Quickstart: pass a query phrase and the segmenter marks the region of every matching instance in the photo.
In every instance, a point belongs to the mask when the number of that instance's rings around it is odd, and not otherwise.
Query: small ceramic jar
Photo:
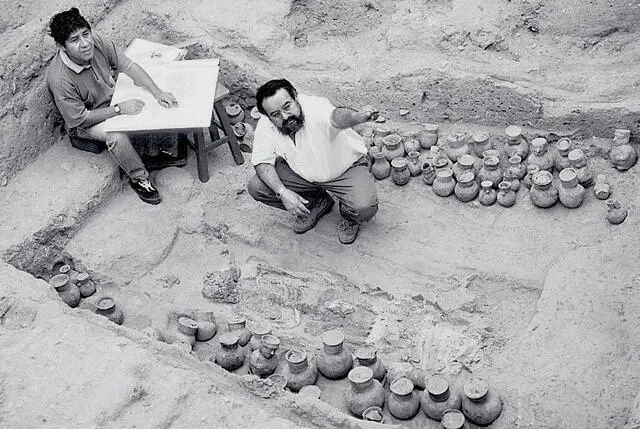
[[[249,343],[249,347],[251,351],[258,350],[262,345],[262,337],[265,335],[271,334],[272,328],[271,324],[265,322],[255,325],[251,331],[252,334]]]
[[[85,298],[93,295],[96,291],[96,286],[90,278],[89,273],[78,273],[77,280],[77,285],[80,292],[81,297]]]
[[[632,167],[637,161],[637,153],[634,147],[629,144],[630,138],[630,130],[624,129],[616,129],[614,133],[613,144],[609,158],[612,165],[614,167],[620,171],[625,171]]]
[[[554,164],[555,169],[559,172],[566,168],[570,167],[570,162],[568,158],[569,152],[573,149],[571,140],[567,138],[561,138],[556,142],[556,146],[557,152],[555,157]]]
[[[119,325],[123,324],[123,313],[121,309],[117,307],[114,299],[110,297],[104,297],[97,301],[96,310],[97,314],[103,315],[113,322]]]
[[[594,193],[598,199],[602,200],[606,200],[610,196],[611,192],[611,188],[606,179],[605,175],[599,173],[596,177],[594,188]]]
[[[516,194],[511,188],[510,182],[501,181],[498,186],[499,190],[497,197],[497,201],[501,206],[506,207],[511,207],[515,204],[516,198]]]
[[[539,167],[536,165],[528,165],[527,168],[527,173],[524,179],[523,180],[524,185],[528,188],[530,189],[532,187],[533,181],[533,176],[539,171]]]
[[[402,420],[412,419],[418,412],[420,408],[420,401],[418,397],[414,392],[414,385],[412,381],[407,378],[401,378],[391,383],[390,388],[391,393],[388,400],[388,404],[389,412],[395,417]]]
[[[534,205],[541,208],[547,208],[552,206],[558,201],[558,192],[552,183],[552,177],[551,173],[545,170],[546,171],[539,171],[533,175],[532,179],[533,183],[530,192],[530,198]]]
[[[381,152],[377,152],[379,153],[374,153],[374,162],[371,168],[371,172],[376,180],[381,180],[385,179],[389,177],[391,173],[391,166],[385,155]]]
[[[233,371],[243,366],[245,358],[245,353],[243,349],[239,344],[239,337],[235,333],[227,332],[228,333],[221,334],[218,339],[220,347],[212,358],[219,365],[228,371]]]
[[[626,218],[628,214],[627,209],[621,207],[618,201],[611,199],[607,200],[608,212],[606,218],[612,225],[617,225],[623,222]]]
[[[500,397],[497,393],[490,389],[486,381],[478,378],[474,378],[463,385],[463,393],[461,405],[462,411],[466,418],[473,423],[484,426],[488,425],[495,421],[500,414],[502,409],[502,402]]]
[[[432,161],[432,165],[436,171],[436,172],[440,170],[447,169],[451,169],[453,166],[453,164],[445,154],[439,154],[434,157]]]
[[[475,179],[475,176],[472,171],[465,171],[458,177],[458,181],[455,185],[454,191],[455,195],[460,201],[464,202],[468,202],[474,200],[477,196],[479,192],[479,186]]]
[[[489,139],[489,134],[485,132],[478,132],[473,135],[473,139],[474,151],[479,158],[483,158],[483,153],[487,150],[492,149],[491,143]]]
[[[406,154],[402,143],[402,138],[397,134],[390,134],[383,138],[383,145],[382,152],[387,160],[387,161],[391,162],[395,158],[402,157]]]
[[[238,336],[239,340],[239,344],[242,348],[247,345],[251,337],[251,333],[246,326],[246,318],[242,316],[235,316],[227,320],[227,324],[230,332],[232,332]]]
[[[507,143],[504,147],[504,151],[508,158],[516,155],[520,156],[522,160],[525,160],[529,154],[529,146],[527,142],[522,135],[522,128],[516,125],[510,125],[505,129],[505,133],[507,137]]]
[[[520,182],[513,171],[514,170],[508,169],[503,173],[503,180],[504,182],[508,182],[510,185],[510,189],[517,193],[520,188]]]
[[[478,173],[478,178],[480,182],[485,181],[491,181],[495,189],[498,185],[502,180],[503,176],[502,172],[499,167],[499,159],[494,156],[485,156],[483,159],[483,165],[480,169]]]
[[[422,168],[423,180],[427,185],[432,185],[436,177],[436,172],[431,163],[427,161],[422,164]]]
[[[441,420],[444,412],[449,409],[459,409],[461,404],[461,396],[457,389],[452,389],[447,379],[440,375],[435,375],[426,379],[426,387],[421,398],[422,410],[426,416],[437,421]]]
[[[386,369],[382,361],[378,358],[376,349],[370,346],[361,347],[355,350],[355,355],[356,359],[354,365],[357,366],[365,366],[370,368],[373,373],[373,377],[382,383],[385,377],[386,373]]]
[[[225,110],[232,126],[239,122],[243,120],[245,116],[244,112],[242,108],[238,103],[234,102],[230,102],[225,105]]]
[[[470,150],[468,145],[466,141],[466,135],[462,133],[456,133],[450,134],[447,138],[447,146],[445,150],[448,157],[451,162],[456,162],[458,157],[463,154],[469,154]]]
[[[414,177],[419,176],[422,172],[422,166],[420,162],[419,157],[420,153],[417,151],[412,151],[407,153],[408,168],[411,176]]]
[[[325,377],[329,379],[341,379],[347,376],[353,365],[352,353],[349,348],[344,346],[344,336],[341,331],[332,330],[324,333],[322,337],[323,347],[323,352],[317,357],[317,367],[319,372]]]
[[[69,282],[77,285],[77,277],[79,273],[76,270],[72,269],[70,265],[66,264],[59,268],[59,273],[63,274],[67,274],[69,277]]]
[[[383,148],[384,144],[384,138],[392,132],[389,128],[381,126],[377,126],[375,127],[374,128],[374,133],[373,144],[378,147]]]
[[[261,339],[261,345],[259,349],[253,351],[250,356],[249,364],[251,373],[263,378],[268,376],[274,373],[277,367],[278,363],[276,352],[280,344],[280,340],[276,337],[269,334],[264,334]]]
[[[555,160],[553,154],[548,151],[548,144],[546,139],[541,137],[533,139],[531,143],[531,154],[529,155],[528,162],[529,165],[537,165],[541,170],[545,170],[551,172],[553,169]]]
[[[285,356],[287,364],[283,369],[283,374],[287,380],[286,386],[292,391],[297,392],[304,386],[315,384],[318,376],[317,366],[313,360],[309,361],[306,352],[301,350],[293,349],[287,352]]]
[[[593,185],[594,181],[594,177],[587,164],[587,159],[584,153],[581,149],[575,149],[570,152],[568,156],[571,166],[575,171],[578,178],[578,182],[584,187],[587,188]]]
[[[62,300],[64,302],[71,307],[77,307],[80,302],[81,296],[80,292],[78,288],[75,284],[71,283],[68,274],[57,274],[50,278],[49,284],[55,289]]]
[[[439,128],[437,124],[433,124],[425,123],[418,137],[421,147],[425,149],[429,149],[437,144],[438,140],[438,130]]]
[[[442,429],[468,429],[468,425],[466,423],[466,419],[463,413],[455,409],[449,409],[444,412],[443,415],[440,427]]]
[[[394,158],[391,162],[391,177],[393,181],[396,185],[401,186],[406,185],[409,181],[411,176],[410,172],[408,168],[408,162],[406,158],[402,157],[398,158]]]
[[[493,187],[493,183],[490,181],[484,181],[480,183],[481,189],[478,198],[480,203],[484,206],[491,206],[496,202],[497,198],[497,194]]]
[[[217,329],[216,319],[213,311],[207,311],[205,312],[197,312],[196,317],[197,326],[197,330],[195,336],[196,340],[202,342],[208,341],[216,335]]]
[[[184,342],[190,344],[192,347],[196,342],[195,336],[198,328],[198,324],[192,319],[188,317],[183,316],[178,318],[178,321],[176,337],[178,342]]]
[[[509,158],[509,164],[508,171],[511,171],[515,177],[519,180],[523,180],[527,172],[525,164],[524,166],[521,158],[519,155],[515,155]]]
[[[452,194],[454,191],[456,183],[453,178],[453,174],[451,169],[445,168],[446,169],[437,170],[435,179],[432,186],[435,194],[442,197],[446,197]]]
[[[568,208],[577,208],[582,204],[585,194],[585,190],[583,186],[578,183],[578,179],[575,170],[572,168],[564,168],[559,174],[559,178],[561,182],[561,185],[558,190],[559,199],[562,205]]]
[[[349,372],[348,376],[350,384],[350,388],[345,393],[345,398],[347,407],[352,414],[360,418],[366,409],[374,406],[382,408],[384,406],[385,398],[384,390],[381,384],[373,378],[373,372],[369,367],[355,367]]]
[[[458,157],[457,162],[453,165],[452,169],[455,180],[459,180],[459,176],[463,173],[468,171],[473,173],[475,177],[476,173],[474,158],[472,155],[467,154],[463,154]]]

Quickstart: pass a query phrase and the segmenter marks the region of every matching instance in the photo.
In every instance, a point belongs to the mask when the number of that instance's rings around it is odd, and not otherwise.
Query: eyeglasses
[[[283,112],[289,114],[293,113],[293,103],[291,102],[286,102],[283,106],[281,110],[277,110],[269,114],[270,117],[275,120],[279,120],[283,119]]]

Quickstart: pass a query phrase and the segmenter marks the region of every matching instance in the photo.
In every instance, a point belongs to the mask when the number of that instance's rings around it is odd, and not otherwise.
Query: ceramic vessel
[[[562,170],[559,174],[559,178],[561,182],[561,185],[558,190],[558,194],[561,204],[568,208],[577,208],[582,204],[585,194],[585,190],[583,186],[578,183],[578,179],[575,170],[569,167]]]
[[[251,330],[252,334],[248,345],[251,351],[258,350],[262,345],[262,337],[272,333],[272,328],[271,324],[264,322],[265,323],[260,323],[255,326]]]
[[[351,413],[358,417],[362,416],[366,409],[374,406],[383,408],[385,400],[385,394],[382,386],[377,380],[373,378],[373,373],[370,368],[361,366],[352,369],[348,375],[350,387],[345,393],[345,398],[347,406]]]
[[[524,138],[522,134],[522,128],[516,125],[510,125],[505,129],[505,133],[507,137],[507,143],[504,147],[504,151],[508,158],[516,155],[520,156],[522,160],[525,160],[529,154],[529,144]]]
[[[353,362],[351,350],[344,345],[344,336],[341,331],[332,330],[324,333],[322,337],[323,347],[323,352],[317,357],[317,367],[319,372],[325,377],[329,379],[341,379],[347,376],[353,366]]]
[[[489,134],[485,132],[479,132],[473,135],[473,141],[474,151],[476,155],[480,158],[484,157],[483,153],[487,150],[492,149],[491,143],[489,139]]]
[[[81,296],[80,292],[78,288],[75,284],[71,283],[68,274],[57,274],[50,278],[49,284],[55,289],[62,300],[64,302],[71,307],[77,307],[80,302]]]
[[[491,206],[496,202],[497,198],[497,194],[493,187],[493,183],[490,181],[484,181],[480,183],[481,189],[478,198],[480,203],[484,206]]]
[[[237,335],[239,339],[239,344],[242,348],[247,345],[251,337],[251,333],[246,326],[246,318],[242,316],[235,316],[227,320],[229,331]]]
[[[250,117],[256,121],[260,119],[262,115],[259,110],[257,106],[254,106],[250,111]]]
[[[526,187],[530,189],[532,187],[533,181],[533,176],[539,171],[539,167],[536,165],[528,165],[527,168],[527,173],[524,179],[523,178],[523,183]]]
[[[515,204],[516,198],[516,194],[511,188],[510,182],[501,181],[498,186],[499,190],[497,197],[497,201],[501,206],[506,207],[511,207]]]
[[[355,354],[355,358],[354,366],[365,366],[370,368],[373,373],[373,377],[382,383],[386,374],[386,369],[382,361],[378,358],[376,349],[372,347],[368,346],[364,346],[356,349]]]
[[[381,180],[385,179],[390,176],[391,172],[391,166],[385,155],[381,152],[374,154],[374,162],[371,167],[371,171],[373,175],[377,180]]]
[[[395,417],[402,420],[412,419],[418,412],[420,408],[420,402],[419,398],[414,392],[414,385],[412,381],[407,378],[401,378],[391,383],[390,388],[391,393],[388,400],[388,404],[389,412]]]
[[[446,169],[436,170],[436,177],[432,185],[432,187],[436,195],[443,197],[446,197],[452,194],[454,191],[456,183],[453,178],[453,174],[451,169],[445,168]]]
[[[69,282],[73,284],[77,284],[77,279],[79,272],[71,268],[71,266],[67,264],[63,265],[59,268],[59,273],[63,274],[67,274],[69,277]]]
[[[453,165],[452,170],[455,179],[458,180],[461,174],[468,171],[473,173],[475,177],[477,173],[475,168],[474,157],[468,154],[461,154],[458,158],[455,164]]]
[[[230,102],[226,104],[225,109],[231,125],[235,125],[236,123],[240,122],[244,119],[245,115],[243,109],[238,103],[234,102]]]
[[[632,167],[637,161],[637,153],[635,148],[629,144],[630,136],[630,130],[622,129],[616,129],[614,133],[613,144],[609,158],[612,166],[621,171],[625,171]]]
[[[480,189],[478,183],[476,182],[474,173],[471,171],[465,171],[458,177],[458,181],[455,185],[454,190],[455,195],[460,201],[464,202],[468,202],[474,200],[478,195]]]
[[[488,149],[482,152],[482,159],[483,159],[490,156],[496,157],[496,158],[500,159],[500,153],[498,150],[494,149]]]
[[[468,421],[476,424],[485,426],[490,424],[497,419],[501,412],[502,408],[502,402],[500,397],[497,393],[490,389],[486,381],[478,378],[474,378],[464,384],[463,389],[463,393],[461,405],[462,411]]]
[[[621,207],[618,201],[617,201],[611,199],[607,200],[608,212],[606,218],[612,225],[617,225],[623,222],[626,218],[628,214],[627,209]]]
[[[213,311],[209,311],[205,312],[198,312],[196,315],[196,320],[198,327],[195,336],[196,340],[201,342],[208,341],[215,336],[217,330],[217,326],[215,316]]]
[[[545,170],[551,172],[553,169],[555,160],[553,154],[548,151],[548,144],[546,139],[541,137],[533,139],[531,143],[531,152],[528,158],[528,165],[537,165],[541,170]]]
[[[480,182],[485,181],[491,181],[494,188],[497,188],[498,184],[502,181],[503,175],[501,170],[499,167],[499,159],[494,156],[485,156],[483,159],[483,165],[480,169],[478,173],[478,178]]]
[[[570,162],[568,158],[568,154],[573,148],[572,142],[567,138],[561,138],[556,142],[556,146],[557,152],[555,157],[554,164],[555,169],[559,172],[566,168],[570,167]]]
[[[402,143],[402,138],[397,134],[390,134],[383,138],[383,143],[382,152],[387,160],[387,161],[391,162],[395,158],[402,157],[406,154]]]
[[[122,310],[117,306],[114,299],[110,297],[104,297],[97,301],[96,310],[97,314],[103,315],[116,324],[121,325],[124,319]]]
[[[192,347],[196,342],[195,336],[198,328],[198,324],[194,320],[188,317],[184,316],[178,318],[177,332],[176,337],[178,342],[184,342],[190,344]]]
[[[228,333],[221,334],[218,339],[220,346],[213,357],[215,362],[216,363],[228,371],[233,371],[239,368],[244,364],[245,356],[245,351],[239,344],[239,338],[237,334],[233,332],[226,332]]]
[[[424,152],[424,154],[422,158],[423,162],[431,162],[429,163],[433,165],[433,163],[434,159],[440,155],[444,156],[448,161],[448,159],[444,151],[441,147],[437,146],[432,146],[429,150]]]
[[[571,166],[575,171],[578,178],[578,182],[584,187],[587,188],[593,185],[594,181],[593,175],[587,164],[587,159],[584,153],[581,149],[575,149],[570,152],[568,156]]]
[[[432,161],[432,165],[436,171],[436,172],[440,170],[447,169],[451,169],[453,166],[453,164],[446,155],[447,154],[439,154],[434,157]]]
[[[404,138],[403,144],[404,150],[407,155],[411,152],[415,151],[419,152],[421,148],[421,145],[418,139],[410,137],[405,139]]]
[[[304,386],[315,384],[318,376],[318,371],[314,361],[313,360],[309,361],[306,352],[301,350],[293,349],[287,352],[285,356],[287,364],[283,369],[283,373],[287,380],[287,386],[291,391],[298,392]]]
[[[538,207],[545,208],[553,206],[558,200],[558,192],[552,183],[552,176],[550,172],[546,171],[539,171],[533,175],[532,179],[533,183],[531,187],[530,194],[531,201]]]
[[[384,137],[385,137],[391,133],[391,131],[389,128],[381,126],[376,126],[378,127],[374,127],[374,133],[373,144],[378,147],[382,148],[384,145]]]
[[[301,388],[298,393],[299,395],[315,399],[319,399],[322,395],[322,391],[318,386],[314,385],[308,385]]]
[[[393,181],[396,185],[401,186],[406,185],[409,181],[411,176],[410,172],[408,168],[408,162],[406,158],[402,157],[398,158],[394,158],[391,162],[391,177]]]
[[[468,429],[468,425],[466,423],[466,419],[463,413],[455,409],[449,409],[444,412],[443,415],[440,427],[442,429]]]
[[[436,177],[436,172],[431,163],[427,161],[422,164],[422,168],[423,180],[427,185],[432,185]]]
[[[445,151],[450,161],[455,162],[460,155],[465,154],[469,154],[470,150],[468,145],[466,141],[466,135],[462,133],[456,133],[450,134],[447,138],[447,146]]]
[[[251,373],[263,378],[268,376],[274,373],[277,367],[278,363],[276,352],[280,344],[280,340],[276,337],[269,334],[264,334],[261,339],[261,345],[259,349],[253,351],[250,356],[249,365]]]
[[[422,410],[426,416],[437,421],[441,420],[444,412],[449,409],[459,409],[461,404],[461,396],[457,389],[452,389],[447,379],[440,375],[434,375],[426,380],[426,387],[421,398]]]
[[[597,198],[601,200],[605,200],[610,197],[611,192],[611,188],[606,179],[605,175],[601,174],[597,175],[594,187],[594,192]]]
[[[412,151],[408,153],[407,158],[408,164],[408,168],[411,176],[414,177],[419,176],[422,172],[422,166],[419,159],[419,155],[420,155],[419,151]]]
[[[385,421],[382,408],[380,407],[374,406],[366,409],[365,410],[362,415],[362,419],[366,421],[373,421],[379,423],[384,423]]]
[[[429,149],[437,144],[438,140],[438,130],[439,128],[437,124],[433,124],[425,123],[418,137],[421,147],[425,149]]]
[[[508,182],[510,185],[511,190],[515,191],[513,192],[518,192],[521,186],[520,181],[515,175],[514,171],[510,169],[507,169],[503,174],[503,182]]]
[[[80,292],[81,297],[85,298],[93,295],[96,291],[96,286],[90,278],[89,273],[78,273],[77,280],[77,286]]]
[[[523,180],[527,172],[526,170],[526,166],[522,163],[522,159],[519,155],[515,155],[509,158],[509,165],[508,170],[512,172],[515,177],[519,180]]]

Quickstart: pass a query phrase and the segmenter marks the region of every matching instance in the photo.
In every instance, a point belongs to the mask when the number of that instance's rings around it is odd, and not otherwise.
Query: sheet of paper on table
[[[187,52],[185,49],[153,42],[147,40],[136,38],[131,43],[125,50],[125,54],[130,58],[139,64],[155,63],[171,61],[177,61],[183,59]]]
[[[161,106],[151,94],[141,87],[136,86],[129,77],[121,73],[118,78],[111,103],[112,106],[130,99],[140,99],[146,103],[140,115],[122,115],[111,118],[106,121],[105,128],[106,132],[117,131],[144,131],[174,129],[199,128],[209,127],[211,120],[219,69],[219,61],[215,59],[203,59],[197,60],[141,64],[162,91],[171,92],[178,101],[178,107],[165,108]]]

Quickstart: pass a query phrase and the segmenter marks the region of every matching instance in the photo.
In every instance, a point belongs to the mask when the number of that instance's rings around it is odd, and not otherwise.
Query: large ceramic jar
[[[361,366],[352,369],[348,375],[350,387],[345,393],[345,398],[347,406],[351,413],[356,416],[361,417],[366,409],[374,406],[382,408],[384,406],[385,398],[384,390],[381,384],[373,378],[373,373],[370,368]]]
[[[527,168],[527,173],[524,179],[523,180],[524,185],[528,188],[530,189],[532,187],[533,181],[533,176],[539,171],[539,167],[536,165],[528,165]]]
[[[220,344],[220,347],[214,355],[215,363],[216,363],[228,371],[233,371],[243,366],[245,358],[245,353],[243,348],[239,344],[239,338],[237,334],[232,332],[227,332],[219,336],[218,340]]]
[[[612,225],[617,225],[623,222],[626,218],[628,213],[627,209],[620,206],[619,202],[612,199],[607,200],[608,212],[606,218]]]
[[[584,153],[581,149],[574,149],[568,155],[571,167],[575,169],[578,181],[583,187],[587,188],[593,185],[594,181],[594,177],[587,164],[587,159]]]
[[[414,392],[414,385],[412,381],[407,378],[401,378],[391,383],[390,388],[391,393],[388,400],[388,404],[389,412],[395,417],[402,420],[412,419],[418,412],[420,408],[420,402],[419,398]]]
[[[262,337],[265,335],[271,334],[272,328],[271,324],[264,322],[265,323],[260,323],[255,326],[251,330],[252,334],[249,343],[249,347],[251,351],[258,350],[262,345]]]
[[[510,169],[507,169],[503,174],[503,181],[510,183],[510,189],[517,193],[520,188],[520,182],[516,176],[515,175],[514,171]]]
[[[508,158],[516,155],[520,156],[522,160],[525,160],[529,154],[529,146],[527,142],[522,135],[522,128],[516,125],[510,125],[505,129],[505,133],[507,137],[507,143],[504,147],[504,151]]]
[[[234,102],[230,102],[225,106],[225,110],[229,119],[229,122],[233,125],[240,122],[244,119],[245,115],[243,109],[238,103]]]
[[[422,168],[421,163],[419,159],[419,155],[420,155],[419,151],[412,151],[407,154],[408,167],[411,177],[415,177],[422,174]]]
[[[396,185],[401,186],[406,185],[409,181],[411,176],[410,172],[408,168],[408,162],[406,158],[402,157],[398,158],[394,158],[391,162],[391,177],[393,181]]]
[[[552,153],[548,151],[548,144],[546,138],[539,137],[532,140],[531,145],[531,154],[529,155],[528,162],[529,165],[537,165],[541,170],[545,170],[551,172],[553,169],[555,161],[554,157]]]
[[[287,380],[287,386],[291,391],[298,392],[304,386],[315,384],[318,376],[317,368],[313,360],[309,361],[306,352],[301,350],[293,349],[287,352],[285,356],[287,364],[283,369],[283,373]]]
[[[187,343],[192,346],[194,345],[196,340],[195,337],[198,328],[198,324],[192,319],[188,317],[184,316],[178,318],[178,321],[176,337],[178,342],[183,342]]]
[[[420,143],[418,139],[413,137],[408,137],[403,140],[403,145],[405,153],[408,154],[411,152],[415,151],[419,152],[421,148],[421,147]]]
[[[498,186],[499,190],[497,197],[497,201],[501,206],[506,207],[511,207],[515,204],[516,198],[516,194],[511,188],[510,182],[501,181]]]
[[[455,409],[449,409],[444,412],[443,415],[440,427],[442,429],[468,429],[468,425],[466,423],[466,419],[463,413]]]
[[[422,163],[422,167],[423,181],[428,185],[432,185],[436,177],[436,172],[435,170],[429,161]]]
[[[573,149],[571,140],[567,138],[561,138],[556,142],[556,146],[557,152],[555,157],[554,164],[555,169],[559,172],[566,168],[570,167],[570,162],[568,158],[569,152]]]
[[[372,370],[374,378],[381,382],[383,381],[386,374],[386,369],[382,361],[378,358],[376,349],[370,346],[360,347],[361,348],[356,349],[355,354],[355,359],[354,366],[364,366],[368,367]]]
[[[79,290],[81,297],[85,298],[93,295],[96,291],[96,286],[90,278],[89,273],[78,273],[77,278],[77,282],[76,284]]]
[[[526,166],[522,163],[522,159],[519,155],[515,155],[509,158],[509,163],[508,170],[512,172],[515,177],[519,180],[521,180],[525,177],[526,173]]]
[[[196,340],[201,342],[208,341],[216,335],[217,329],[216,319],[213,311],[206,311],[202,312],[197,312],[196,316],[196,321],[198,326],[195,337],[196,337]]]
[[[559,174],[559,178],[561,182],[561,186],[558,190],[559,198],[561,204],[568,208],[577,208],[582,204],[585,194],[585,190],[583,186],[578,183],[578,179],[575,170],[572,168],[564,168]]]
[[[456,162],[452,168],[453,174],[455,179],[458,180],[460,175],[467,171],[473,172],[474,176],[478,173],[475,168],[474,156],[467,154],[463,154],[458,157]]]
[[[378,127],[374,127],[374,137],[373,142],[375,146],[382,148],[384,145],[384,138],[391,133],[391,129],[381,126],[376,126]]]
[[[246,326],[246,318],[242,316],[235,316],[227,320],[229,331],[237,335],[239,339],[239,344],[242,348],[247,345],[251,337],[251,333]]]
[[[445,150],[448,157],[452,162],[456,162],[459,155],[465,154],[469,154],[470,150],[468,145],[466,141],[466,135],[463,133],[456,133],[450,134],[447,138],[447,146]]]
[[[547,208],[552,206],[558,201],[558,192],[552,183],[552,176],[550,172],[546,171],[539,171],[533,175],[532,179],[533,183],[530,192],[530,196],[531,200],[536,207]]]
[[[475,153],[479,158],[483,158],[483,152],[493,148],[489,139],[489,134],[485,132],[479,132],[473,135],[473,144]]]
[[[385,156],[386,160],[390,162],[395,158],[402,157],[406,154],[402,143],[402,138],[397,134],[390,134],[383,138],[383,145],[382,152]]]
[[[71,307],[77,307],[80,302],[81,296],[80,292],[78,288],[75,284],[71,283],[68,274],[57,274],[50,278],[49,284],[55,289],[62,300],[64,302]]]
[[[371,172],[377,180],[381,180],[385,179],[390,176],[391,172],[391,167],[389,162],[386,157],[382,152],[374,153],[374,162],[371,168]]]
[[[463,202],[467,202],[471,201],[476,198],[479,192],[479,186],[475,179],[475,176],[472,171],[465,171],[458,177],[458,181],[455,185],[454,191],[455,195],[459,200]]]
[[[107,318],[118,325],[122,324],[124,319],[122,310],[117,306],[114,299],[110,297],[104,297],[97,301],[96,308],[96,312],[101,315]]]
[[[478,178],[480,182],[485,181],[491,181],[494,188],[497,188],[498,184],[502,181],[503,177],[502,171],[499,167],[499,159],[494,156],[485,156],[483,159],[483,165],[480,169],[478,173]]]
[[[476,424],[485,426],[495,421],[500,414],[502,409],[502,402],[500,397],[497,393],[490,389],[486,381],[478,378],[474,378],[464,384],[463,389],[462,404],[461,402],[462,411],[468,420]]]
[[[328,379],[341,379],[347,376],[353,365],[352,353],[350,349],[344,346],[344,336],[341,331],[332,330],[324,333],[322,337],[323,347],[323,352],[317,357],[317,367],[319,372]]]
[[[264,334],[261,339],[261,345],[259,349],[253,351],[250,356],[249,365],[251,373],[263,378],[268,376],[274,373],[277,367],[278,363],[276,352],[280,344],[280,340],[276,337],[269,334]]]
[[[421,147],[425,149],[429,149],[437,144],[438,140],[438,130],[439,128],[437,124],[433,124],[425,123],[418,137]]]
[[[594,188],[594,193],[598,199],[602,200],[606,200],[610,196],[611,192],[611,188],[606,179],[605,175],[599,173],[596,177]]]
[[[446,169],[436,170],[436,177],[432,185],[435,194],[442,197],[446,197],[452,194],[454,191],[456,183],[453,178],[453,174],[451,169],[445,168]]]
[[[481,189],[478,198],[480,203],[484,206],[489,206],[493,205],[496,201],[497,197],[497,193],[493,188],[493,183],[490,181],[484,181],[480,183]]]
[[[461,396],[457,389],[451,389],[448,380],[444,377],[440,375],[435,375],[426,380],[426,387],[421,398],[422,410],[427,417],[435,420],[440,421],[444,412],[449,409],[459,409],[461,404]]]
[[[630,130],[622,129],[616,129],[614,133],[613,144],[609,158],[612,166],[621,171],[625,171],[632,167],[637,162],[637,153],[634,147],[629,144],[630,136]]]

